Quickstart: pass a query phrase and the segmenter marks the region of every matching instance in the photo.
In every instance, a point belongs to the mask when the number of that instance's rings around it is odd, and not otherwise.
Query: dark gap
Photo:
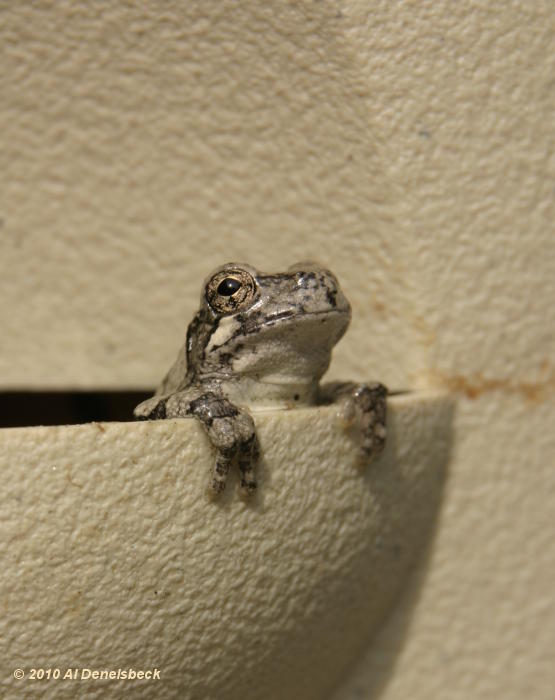
[[[152,395],[152,390],[139,391],[81,391],[73,392],[55,391],[51,392],[27,391],[0,392],[0,428],[45,425],[79,424],[95,421],[134,421],[133,410],[136,405]],[[389,392],[390,396],[407,394],[412,392],[403,390]]]
[[[153,391],[86,391],[70,392],[58,391],[54,392],[15,391],[11,392],[0,392],[0,428],[45,425],[76,424],[94,421],[134,421],[133,409],[137,404],[152,395]]]

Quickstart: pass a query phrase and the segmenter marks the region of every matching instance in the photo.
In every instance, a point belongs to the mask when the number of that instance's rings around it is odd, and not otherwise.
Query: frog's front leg
[[[224,491],[229,470],[234,461],[238,464],[241,480],[241,490],[244,495],[252,495],[256,490],[257,486],[254,468],[259,455],[259,448],[253,419],[248,413],[240,409],[228,400],[211,392],[208,392],[189,402],[187,412],[199,420],[204,428],[217,452],[210,487],[215,494]]]
[[[348,424],[356,423],[360,429],[362,436],[362,449],[363,457],[367,462],[380,454],[385,445],[386,429],[387,388],[380,383],[358,384],[351,382],[339,382],[324,385],[321,390],[324,401],[335,401],[339,400],[342,404],[342,416]]]

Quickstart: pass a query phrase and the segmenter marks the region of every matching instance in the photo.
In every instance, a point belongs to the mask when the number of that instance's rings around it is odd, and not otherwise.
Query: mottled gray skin
[[[384,447],[387,389],[381,384],[359,385],[348,383],[319,385],[320,379],[329,366],[332,348],[343,335],[350,321],[350,306],[333,274],[313,263],[300,263],[281,274],[264,274],[246,264],[229,263],[214,271],[203,284],[200,308],[188,328],[185,347],[153,396],[136,407],[134,415],[145,420],[193,416],[200,421],[217,453],[210,484],[212,493],[223,492],[230,466],[236,463],[240,469],[242,494],[249,495],[256,491],[255,467],[260,452],[250,408],[286,408],[341,400],[346,420],[357,423],[362,436],[362,451],[366,460],[373,459]]]

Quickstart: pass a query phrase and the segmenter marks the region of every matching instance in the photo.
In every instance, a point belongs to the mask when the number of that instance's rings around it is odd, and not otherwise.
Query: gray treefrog
[[[351,308],[334,275],[314,263],[297,263],[283,273],[264,274],[247,264],[228,263],[215,270],[203,284],[200,308],[188,328],[185,346],[153,397],[139,404],[133,412],[140,419],[157,419],[193,416],[201,423],[215,449],[216,456],[210,483],[211,492],[218,493],[224,490],[229,469],[235,462],[239,467],[241,491],[245,496],[254,493],[257,487],[255,468],[260,451],[250,408],[288,408],[340,401],[346,418],[360,427],[363,456],[369,460],[384,448],[387,389],[381,384],[334,383],[320,386],[319,381],[329,366],[332,348],[344,334],[350,321]]]

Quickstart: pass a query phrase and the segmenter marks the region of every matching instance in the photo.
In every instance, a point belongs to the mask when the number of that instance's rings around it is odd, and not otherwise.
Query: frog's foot
[[[241,478],[241,492],[245,495],[252,495],[256,490],[257,486],[254,469],[259,453],[254,423],[252,417],[227,400],[209,391],[189,403],[189,413],[197,418],[201,423],[217,452],[210,483],[210,489],[213,494],[220,494],[225,488],[230,467],[236,462],[239,467]]]
[[[360,430],[362,441],[361,449],[363,462],[367,462],[379,455],[385,446],[386,428],[387,388],[379,383],[359,384],[348,382],[324,386],[324,397],[328,400],[339,400],[342,406],[341,417],[348,427],[355,425]]]
[[[140,420],[153,420],[166,418],[166,402],[165,398],[158,396],[154,396],[144,401],[136,406],[133,412],[135,417]]]
[[[362,434],[362,450],[365,457],[369,460],[381,453],[385,446],[386,432],[386,412],[387,390],[384,385],[376,383],[361,385],[354,391],[350,400],[353,402]]]

